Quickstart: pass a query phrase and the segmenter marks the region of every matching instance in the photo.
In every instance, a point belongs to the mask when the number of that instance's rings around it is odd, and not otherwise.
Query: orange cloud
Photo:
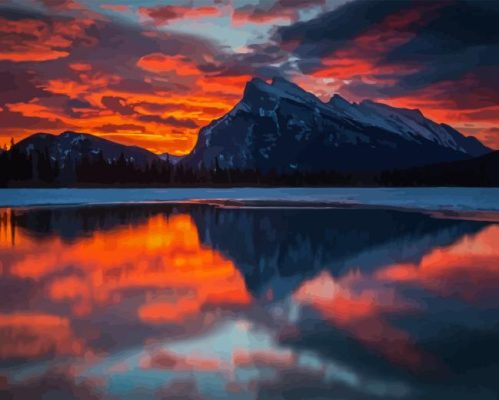
[[[499,127],[492,126],[494,127],[485,127],[476,129],[473,129],[470,133],[478,138],[483,143],[494,149],[499,149]],[[466,127],[461,127],[461,130],[466,133]]]
[[[84,68],[80,63],[76,68],[80,68],[78,80],[66,78],[67,79],[53,79],[46,82],[43,86],[46,90],[56,94],[64,94],[73,98],[90,91],[94,91],[98,89],[106,89],[109,85],[119,83],[122,79],[119,75],[113,74],[109,74],[97,71],[93,72],[86,66]]]
[[[151,53],[140,58],[137,63],[137,66],[142,69],[147,71],[156,73],[173,72],[180,76],[199,75],[200,72],[196,66],[185,57],[179,55],[171,56],[161,53]]]
[[[80,72],[86,72],[91,70],[92,68],[91,64],[85,63],[71,63],[70,65],[69,63],[69,68],[75,71]]]
[[[141,320],[152,324],[173,323],[184,320],[190,316],[195,315],[200,312],[201,303],[194,295],[192,298],[186,297],[174,302],[160,301],[143,305],[139,308],[138,313]]]
[[[62,58],[69,56],[71,46],[76,39],[88,45],[95,43],[93,39],[86,34],[86,29],[95,22],[89,19],[80,19],[72,23],[56,20],[49,22],[33,19],[10,20],[0,17],[0,61],[24,62],[31,61],[47,61]]]
[[[395,65],[379,65],[377,59],[368,59],[362,56],[354,54],[352,51],[347,50],[343,51],[337,51],[334,56],[329,57],[322,60],[322,68],[312,73],[314,77],[332,78],[343,80],[349,80],[355,77],[360,77],[364,82],[372,84],[376,83],[393,84],[397,83],[391,78],[380,78],[379,75],[401,74],[409,74],[419,71],[418,66],[404,65],[399,64]]]
[[[50,38],[49,27],[47,23],[37,20],[28,20],[11,21],[0,17],[0,61],[24,62],[29,61],[46,61],[69,56],[69,52],[55,49],[49,44],[44,42],[44,38]],[[22,40],[20,35],[28,35],[32,40]],[[62,48],[68,46],[58,46]]]
[[[239,76],[221,76],[199,77],[197,80],[197,84],[202,91],[214,93],[219,92],[221,97],[225,96],[231,98],[235,101],[241,97],[245,84],[253,78],[249,75],[241,75]]]

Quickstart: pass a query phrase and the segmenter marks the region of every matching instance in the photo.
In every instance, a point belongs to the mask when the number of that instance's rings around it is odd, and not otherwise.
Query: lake
[[[485,220],[461,219],[457,213],[451,219],[409,210],[355,207],[239,206],[222,207],[200,203],[87,204],[78,206],[0,207],[0,398],[29,399],[231,399],[497,399],[499,381],[499,224]],[[33,204],[18,197],[16,205]],[[455,204],[467,203],[457,194]],[[452,203],[452,194],[444,202]]]

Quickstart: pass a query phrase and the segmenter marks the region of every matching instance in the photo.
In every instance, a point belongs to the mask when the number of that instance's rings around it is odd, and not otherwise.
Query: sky
[[[68,130],[91,133],[122,143],[141,146],[157,153],[186,154],[195,146],[199,129],[229,111],[241,98],[246,82],[253,77],[269,79],[277,75],[291,80],[326,101],[336,92],[350,101],[369,99],[399,107],[418,108],[430,119],[449,124],[467,135],[473,135],[492,148],[499,147],[499,2],[491,0],[404,1],[400,0],[117,0],[0,0],[0,145],[8,145],[13,137],[16,142],[35,132],[59,133]]]

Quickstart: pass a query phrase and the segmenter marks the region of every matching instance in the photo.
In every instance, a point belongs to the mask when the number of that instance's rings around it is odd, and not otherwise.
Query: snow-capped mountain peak
[[[229,113],[202,129],[194,149],[182,162],[192,166],[212,166],[217,158],[220,167],[278,170],[376,169],[405,167],[466,158],[484,154],[491,151],[479,142],[465,137],[453,129],[434,122],[427,118],[418,110],[404,109],[370,101],[351,103],[337,94],[325,104],[313,94],[282,78],[275,78],[269,83],[255,77],[247,83],[241,100]]]
[[[267,97],[274,101],[281,99],[287,99],[302,103],[317,105],[322,107],[325,106],[319,98],[303,89],[297,85],[281,77],[275,77],[270,84],[258,78],[254,78],[247,83],[242,101],[246,103],[253,103],[266,97]]]

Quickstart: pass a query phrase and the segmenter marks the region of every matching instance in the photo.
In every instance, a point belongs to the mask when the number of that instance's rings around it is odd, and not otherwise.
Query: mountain
[[[42,133],[33,134],[13,146],[24,154],[43,154],[48,151],[48,155],[53,162],[57,161],[62,169],[69,160],[73,162],[81,160],[84,156],[90,159],[95,159],[102,156],[108,162],[118,159],[122,153],[126,160],[140,166],[144,166],[153,161],[159,159],[157,155],[145,149],[135,146],[130,146],[124,145],[95,136],[89,134],[67,131],[57,135]]]
[[[246,85],[242,99],[228,114],[204,127],[200,132],[197,143],[193,150],[182,162],[191,167],[213,167],[217,165],[222,168],[255,169],[266,172],[273,170],[280,172],[329,170],[358,171],[362,170],[377,171],[385,169],[413,167],[432,163],[467,159],[485,154],[492,151],[473,137],[466,137],[447,125],[436,123],[427,118],[418,110],[398,108],[370,101],[351,103],[337,95],[326,103],[294,84],[281,78],[273,78],[271,85],[255,77]]]

